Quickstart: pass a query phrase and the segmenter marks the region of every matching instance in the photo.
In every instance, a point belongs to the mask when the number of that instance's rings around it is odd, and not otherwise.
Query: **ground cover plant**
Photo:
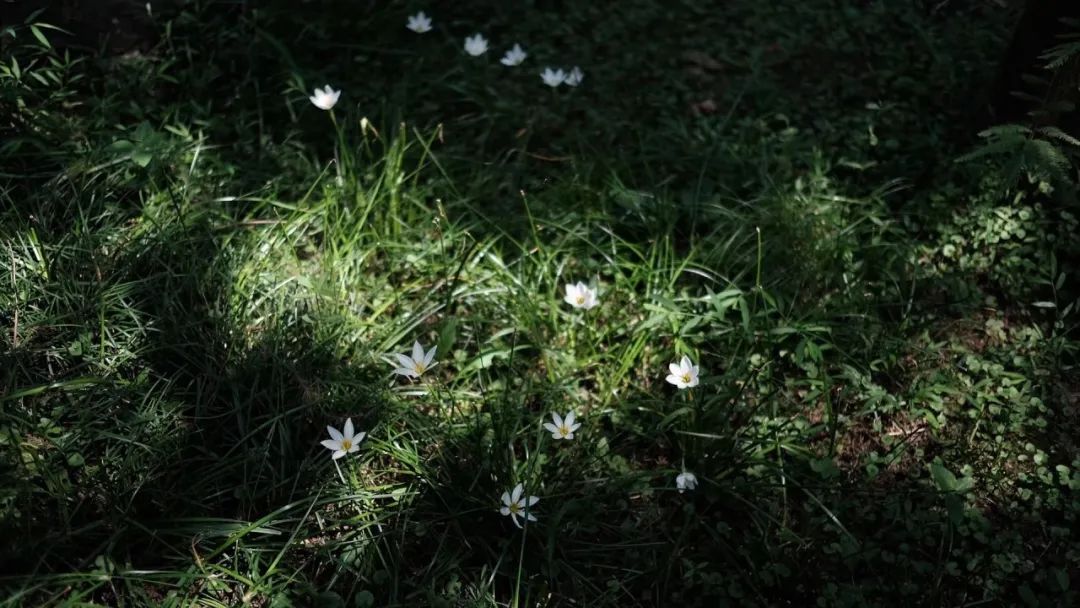
[[[1080,602],[1080,466],[1076,318],[1078,235],[1074,137],[1045,119],[997,125],[982,110],[1018,11],[997,1],[907,2],[494,2],[188,1],[126,5],[104,36],[78,35],[53,12],[25,14],[0,34],[0,570],[4,606],[1068,606]],[[1034,76],[1057,79],[1075,51],[1065,39]]]

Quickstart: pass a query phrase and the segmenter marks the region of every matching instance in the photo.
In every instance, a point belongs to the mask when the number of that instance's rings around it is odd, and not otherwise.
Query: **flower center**
[[[568,425],[565,424],[561,426],[560,425],[559,430],[561,435],[566,436],[570,434],[571,433],[570,429]]]
[[[521,507],[519,503],[514,503],[509,506],[510,513],[517,514],[521,511]]]
[[[422,362],[414,362],[414,369],[417,374],[423,374],[426,370],[426,365]]]
[[[689,383],[691,382],[691,378],[690,374],[683,374],[682,377],[682,381],[685,383]]]
[[[341,448],[343,451],[347,451],[351,448],[353,444],[351,440],[349,439],[343,439],[341,442]]]
[[[583,305],[585,302],[585,296],[581,295],[578,295],[576,299],[576,303],[579,305]]]

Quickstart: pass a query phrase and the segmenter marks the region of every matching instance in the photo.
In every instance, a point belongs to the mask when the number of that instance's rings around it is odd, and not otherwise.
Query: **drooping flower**
[[[670,373],[665,380],[680,389],[692,388],[699,384],[699,366],[693,364],[689,357],[683,356],[678,364],[674,363],[669,364],[669,369]]]
[[[527,519],[527,521],[537,521],[537,519],[531,511],[531,507],[540,501],[539,497],[535,496],[525,496],[523,485],[519,483],[515,486],[511,492],[504,492],[501,498],[503,505],[500,509],[500,513],[511,517],[514,523],[517,527],[521,528],[522,526],[518,519],[520,517]]]
[[[333,450],[332,459],[336,460],[344,456],[349,453],[356,452],[359,448],[359,444],[366,437],[366,432],[361,432],[358,434],[354,434],[354,428],[351,418],[347,419],[342,432],[331,426],[327,426],[327,430],[332,439],[321,441],[321,444],[328,449]]]
[[[527,56],[527,54],[519,44],[515,44],[511,49],[507,51],[503,58],[500,60],[503,65],[508,66],[516,66],[522,63]]]
[[[562,69],[556,69],[554,70],[550,67],[546,67],[541,74],[541,78],[546,85],[553,88],[557,87],[565,81],[566,75]]]
[[[579,281],[577,284],[566,284],[565,287],[566,294],[563,300],[575,308],[582,308],[588,310],[593,308],[599,304],[597,293],[595,289],[590,288],[584,283]]]
[[[569,411],[564,419],[556,413],[552,412],[552,417],[553,423],[544,423],[544,428],[551,432],[553,439],[561,439],[572,440],[574,437],[574,432],[581,427],[581,423],[575,423],[575,412]]]
[[[574,87],[578,86],[582,81],[584,77],[583,71],[576,65],[567,75],[564,81],[566,85]]]
[[[431,31],[432,27],[432,20],[422,10],[415,15],[408,16],[406,27],[416,33],[425,33]]]
[[[466,37],[464,45],[464,48],[467,53],[472,56],[478,56],[484,54],[488,49],[488,41],[479,33],[471,37]]]
[[[310,101],[318,108],[328,111],[332,109],[337,102],[341,93],[340,89],[336,91],[326,84],[324,89],[316,88],[313,95],[309,97]]]
[[[433,361],[437,350],[437,346],[433,346],[430,350],[425,353],[424,349],[418,341],[414,341],[411,356],[404,354],[400,354],[396,355],[400,366],[393,371],[397,374],[413,378],[419,377],[429,369],[434,366]]]
[[[679,492],[682,493],[687,490],[694,490],[698,484],[696,476],[692,473],[687,471],[682,471],[676,478],[676,486]]]

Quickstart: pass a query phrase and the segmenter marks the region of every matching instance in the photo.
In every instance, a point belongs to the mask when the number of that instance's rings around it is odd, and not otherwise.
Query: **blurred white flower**
[[[541,500],[536,496],[525,497],[523,485],[519,483],[513,488],[512,492],[504,492],[501,498],[503,505],[500,509],[500,513],[511,517],[515,525],[520,528],[522,527],[517,517],[525,518],[529,521],[537,521],[537,518],[530,512],[530,508]]]
[[[596,290],[590,288],[582,282],[574,284],[566,284],[565,287],[566,294],[563,300],[575,308],[583,308],[587,310],[591,309],[599,304],[598,298]]]
[[[574,438],[574,432],[582,425],[579,423],[575,423],[575,413],[571,411],[566,414],[565,420],[556,413],[552,413],[553,423],[544,423],[544,427],[552,434],[553,439],[565,439],[570,440]]]
[[[313,95],[309,97],[310,101],[317,107],[323,110],[331,110],[338,101],[341,91],[335,91],[327,84],[324,89],[316,88]]]
[[[670,373],[665,380],[680,389],[691,388],[699,384],[699,366],[693,364],[689,357],[683,356],[678,364],[674,363],[669,364],[669,369]]]
[[[582,82],[584,75],[581,69],[576,65],[567,75],[564,81],[566,85],[574,87],[578,86]]]
[[[676,478],[676,485],[679,492],[682,493],[687,490],[694,490],[698,484],[696,476],[692,473],[687,471],[682,471]]]
[[[527,56],[527,54],[519,44],[515,44],[511,49],[507,51],[503,58],[501,59],[501,63],[506,66],[516,66],[522,63]]]
[[[476,34],[471,37],[466,37],[464,47],[465,51],[472,56],[478,56],[484,54],[488,49],[488,42],[481,34]]]
[[[412,350],[412,356],[401,354],[396,355],[400,366],[393,371],[397,374],[414,378],[421,376],[424,372],[434,366],[433,361],[437,350],[437,346],[435,346],[425,353],[423,348],[419,342],[415,340]]]
[[[359,444],[367,434],[364,431],[354,436],[354,428],[351,418],[347,419],[342,433],[332,426],[327,426],[327,430],[332,439],[321,441],[321,444],[328,449],[333,450],[332,459],[336,460],[344,456],[349,453],[356,452],[359,448]]]
[[[416,14],[408,17],[406,27],[416,33],[425,33],[431,31],[432,27],[432,21],[422,10]]]
[[[545,85],[552,87],[557,87],[565,81],[566,77],[565,72],[561,69],[554,70],[550,67],[546,67],[541,74],[541,77]]]

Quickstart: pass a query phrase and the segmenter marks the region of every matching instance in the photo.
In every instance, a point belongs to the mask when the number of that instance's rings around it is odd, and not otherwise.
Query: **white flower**
[[[517,517],[525,518],[529,521],[537,521],[537,519],[530,511],[532,506],[539,502],[539,497],[535,496],[525,497],[523,485],[519,483],[513,488],[512,492],[504,492],[501,498],[503,505],[500,509],[500,513],[511,517],[514,523],[520,528],[522,527]]]
[[[414,15],[408,17],[406,27],[416,33],[425,33],[431,31],[432,27],[431,28],[432,20],[422,11]]]
[[[516,66],[522,63],[527,56],[527,54],[519,44],[515,44],[511,49],[506,52],[505,56],[501,59],[501,63],[506,66]]]
[[[687,490],[694,490],[697,485],[697,478],[693,473],[686,471],[682,471],[676,478],[676,485],[679,492],[682,493]]]
[[[343,432],[339,432],[335,427],[327,426],[327,430],[332,439],[320,441],[325,448],[335,451],[331,458],[335,460],[344,456],[349,453],[356,452],[359,448],[359,444],[367,434],[364,432],[354,435],[354,428],[351,418],[346,420],[344,427]]]
[[[564,81],[566,85],[574,87],[578,86],[582,82],[584,75],[581,69],[576,65],[567,75]]]
[[[546,67],[544,71],[541,73],[541,77],[545,85],[552,87],[557,87],[565,81],[566,75],[562,69],[553,70],[549,67]]]
[[[670,373],[665,380],[680,389],[691,388],[699,384],[699,366],[693,364],[689,357],[683,356],[678,364],[674,363],[669,364],[669,369]]]
[[[565,439],[570,440],[574,438],[574,432],[582,425],[579,423],[575,423],[575,415],[573,411],[569,411],[566,416],[565,419],[553,412],[552,417],[554,423],[544,423],[544,427],[552,434],[553,439]]]
[[[416,378],[420,376],[426,371],[434,366],[433,361],[437,350],[437,346],[435,346],[425,353],[423,348],[419,342],[415,340],[412,350],[412,356],[401,354],[396,355],[400,366],[393,371],[400,375]]]
[[[587,310],[594,308],[599,304],[596,290],[590,288],[582,282],[574,284],[566,284],[565,287],[566,294],[563,300],[575,308],[583,308]]]
[[[335,91],[327,84],[324,89],[316,88],[313,95],[309,97],[310,101],[317,107],[323,110],[331,110],[338,101],[341,91]]]
[[[465,51],[472,56],[478,56],[484,54],[488,49],[488,42],[481,34],[476,34],[471,37],[466,37],[464,47]]]

